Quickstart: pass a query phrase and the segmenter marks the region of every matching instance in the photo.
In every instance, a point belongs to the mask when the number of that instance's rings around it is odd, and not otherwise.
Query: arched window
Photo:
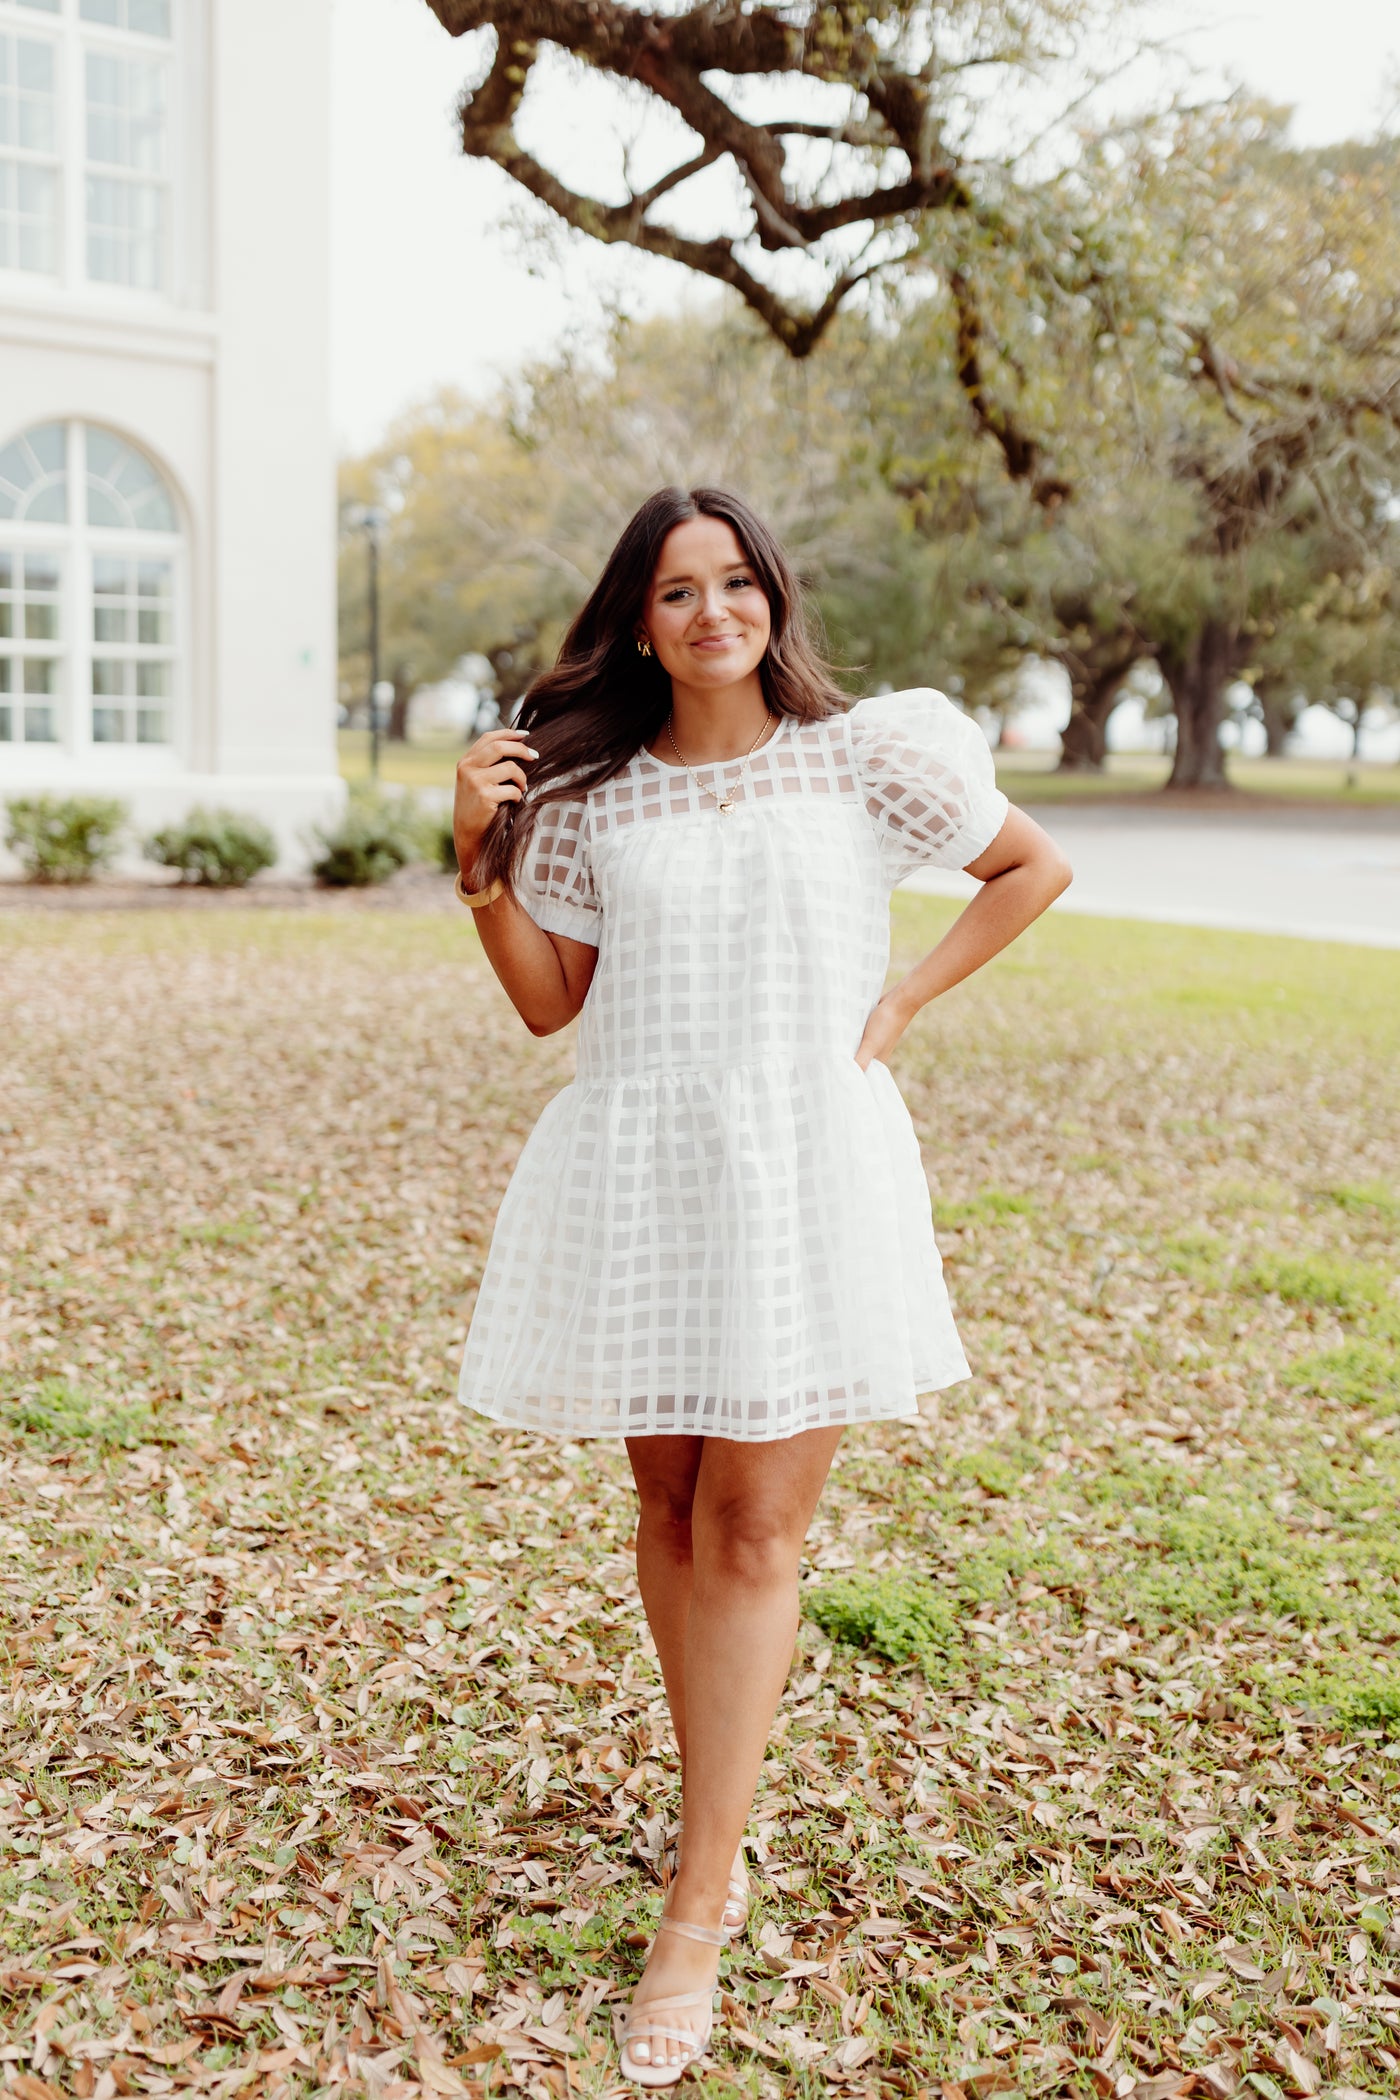
[[[0,744],[167,745],[176,740],[178,695],[177,606],[182,549],[175,503],[157,468],[143,453],[112,431],[75,421],[37,425],[0,449]]]

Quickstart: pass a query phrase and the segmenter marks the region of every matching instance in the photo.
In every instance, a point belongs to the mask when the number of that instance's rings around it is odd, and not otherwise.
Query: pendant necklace
[[[770,712],[750,747],[743,757],[738,774],[733,784],[723,797],[699,775],[679,751],[672,729],[672,717],[668,715],[665,732],[677,760],[702,790],[716,803],[719,813],[728,816],[735,806],[735,794],[746,782],[750,762],[774,718]],[[710,764],[724,765],[733,761],[714,761]]]

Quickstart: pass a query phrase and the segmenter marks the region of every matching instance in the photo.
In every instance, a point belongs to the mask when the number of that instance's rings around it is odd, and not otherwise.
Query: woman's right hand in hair
[[[458,864],[466,877],[501,804],[521,801],[528,783],[523,764],[537,756],[522,731],[503,727],[486,732],[461,756],[456,767],[452,825]]]

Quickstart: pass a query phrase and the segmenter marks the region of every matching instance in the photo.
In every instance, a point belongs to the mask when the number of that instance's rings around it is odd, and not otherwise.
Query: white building
[[[336,808],[334,455],[327,395],[330,0],[0,0],[0,797],[40,791],[118,795],[143,829],[201,802],[254,810],[272,824],[291,853],[307,820]]]

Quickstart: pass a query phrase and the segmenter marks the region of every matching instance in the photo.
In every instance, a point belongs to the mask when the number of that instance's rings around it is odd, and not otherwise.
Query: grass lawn
[[[1400,804],[1400,765],[1293,757],[1278,759],[1230,757],[1226,762],[1230,784],[1245,795],[1286,798],[1357,807]],[[1112,753],[1102,774],[1057,773],[1054,754],[1010,751],[997,754],[997,776],[1004,790],[1017,802],[1080,800],[1154,793],[1164,786],[1171,766],[1167,758],[1145,753]]]
[[[1400,803],[1400,766],[1291,758],[1229,760],[1230,781],[1247,794],[1365,806]],[[1079,800],[1153,793],[1165,784],[1170,761],[1150,754],[1112,754],[1103,775],[1058,774],[1053,755],[1036,752],[998,753],[997,772],[1002,787],[1018,802]],[[429,740],[381,745],[380,778],[389,783],[415,788],[450,787],[462,743],[448,734]],[[340,771],[350,781],[369,778],[368,731],[343,729],[339,734]]]
[[[456,762],[465,746],[462,739],[448,735],[437,735],[431,739],[404,743],[380,742],[380,778],[387,783],[414,788],[452,788]],[[370,778],[370,750],[367,730],[340,730],[337,736],[341,777],[351,782],[366,781]]]
[[[568,1041],[532,1042],[494,989],[465,916],[159,911],[0,918],[7,1015],[0,1163],[5,1289],[0,1969],[6,2086],[23,2100],[170,2092],[595,2095],[616,2089],[611,2021],[639,1969],[678,1803],[660,1692],[634,1580],[632,1502],[620,1450],[502,1435],[455,1407],[454,1370],[496,1203],[525,1131],[570,1067]],[[710,2086],[757,2096],[904,2093],[942,2100],[1392,2093],[1400,2087],[1399,1299],[1400,955],[1061,917],[923,1018],[896,1061],[926,1148],[952,1290],[976,1377],[928,1403],[923,1421],[850,1434],[812,1537],[801,1646],[751,1826],[759,1897],[753,1938],[728,1952]],[[898,946],[927,946],[951,908],[899,898]]]

